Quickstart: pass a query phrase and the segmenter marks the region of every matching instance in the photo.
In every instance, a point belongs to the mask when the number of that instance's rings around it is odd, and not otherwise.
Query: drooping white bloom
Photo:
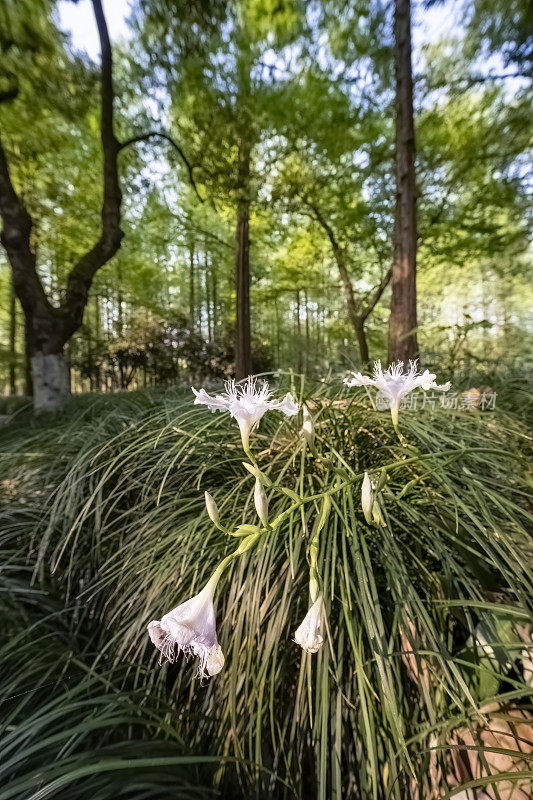
[[[161,653],[161,658],[167,658],[172,664],[182,651],[185,655],[193,654],[199,658],[198,674],[201,678],[218,674],[224,665],[224,657],[217,638],[213,595],[219,576],[216,572],[200,593],[178,606],[162,617],[160,621],[153,620],[148,626],[148,631],[151,641]]]
[[[293,396],[289,393],[281,400],[272,399],[268,383],[264,381],[260,385],[256,379],[249,377],[245,382],[238,384],[233,380],[226,381],[224,392],[215,396],[209,395],[203,388],[198,391],[193,388],[192,390],[195,395],[194,403],[206,405],[212,412],[219,411],[227,411],[237,422],[239,426],[244,450],[248,453],[250,432],[256,427],[265,413],[270,410],[277,410],[288,416],[296,415],[300,409]]]
[[[261,521],[266,528],[268,525],[268,500],[259,478],[256,478],[254,492],[254,502],[257,513]]]
[[[439,386],[435,381],[436,375],[426,370],[422,373],[418,372],[418,361],[409,361],[409,367],[405,372],[403,362],[394,363],[383,372],[380,360],[375,362],[372,377],[353,372],[344,382],[348,386],[373,385],[391,400],[391,414],[394,423],[397,427],[399,406],[403,397],[415,389],[421,387],[425,392],[430,390],[447,391],[450,387],[450,382]]]
[[[321,647],[324,641],[323,632],[325,621],[325,611],[323,598],[322,594],[318,594],[308,611],[301,624],[295,632],[295,641],[299,645],[308,653],[316,653]]]

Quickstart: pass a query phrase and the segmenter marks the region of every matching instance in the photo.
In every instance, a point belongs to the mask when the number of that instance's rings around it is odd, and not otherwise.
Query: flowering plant
[[[377,360],[374,365],[373,376],[368,376],[353,372],[344,381],[348,387],[373,385],[384,394],[390,401],[391,414],[394,426],[398,427],[398,414],[401,401],[407,394],[420,387],[426,392],[432,389],[440,391],[448,391],[451,384],[448,382],[442,385],[436,384],[436,375],[426,370],[421,374],[418,370],[418,361],[409,361],[409,367],[405,370],[403,362],[394,363],[384,371],[382,368],[381,361]]]
[[[321,510],[316,520],[308,546],[309,580],[309,608],[294,635],[294,641],[307,653],[316,654],[323,645],[327,630],[327,610],[318,563],[320,534],[327,521],[334,495],[347,485],[361,482],[361,509],[368,525],[388,526],[382,493],[387,480],[387,468],[382,468],[378,475],[372,476],[366,471],[348,479],[345,470],[324,459],[324,467],[332,468],[337,477],[333,485],[314,497],[300,496],[290,489],[279,487],[293,502],[292,508],[273,519],[269,519],[269,500],[265,488],[272,488],[272,481],[259,467],[250,449],[250,436],[268,411],[279,411],[290,418],[299,413],[300,405],[290,392],[281,399],[274,398],[268,384],[251,377],[242,384],[226,381],[224,392],[213,396],[202,389],[193,389],[195,405],[206,405],[211,411],[227,412],[238,423],[243,448],[252,463],[242,463],[254,479],[253,500],[260,524],[243,524],[234,529],[224,526],[217,503],[209,492],[205,492],[206,511],[213,525],[227,536],[240,538],[240,544],[234,552],[224,558],[201,591],[147,626],[150,639],[162,656],[172,663],[180,653],[199,658],[198,676],[216,676],[224,667],[224,656],[217,637],[214,596],[217,585],[225,569],[233,560],[261,542],[265,535],[276,531],[291,511],[312,501],[320,503]],[[390,396],[393,425],[397,431],[399,405],[402,398],[416,387],[446,390],[450,384],[440,386],[435,383],[436,376],[428,371],[419,374],[416,362],[411,362],[407,372],[398,363],[383,371],[380,362],[375,363],[373,378],[355,373],[344,381],[349,386],[374,385]],[[308,407],[303,406],[300,446],[307,448],[314,458],[321,458],[315,446],[316,433],[314,419]]]

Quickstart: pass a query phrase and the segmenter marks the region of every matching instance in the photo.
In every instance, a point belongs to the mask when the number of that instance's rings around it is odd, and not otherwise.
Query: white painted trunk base
[[[37,351],[32,358],[32,370],[35,412],[57,411],[63,407],[69,398],[70,392],[68,369],[63,354],[45,354]]]

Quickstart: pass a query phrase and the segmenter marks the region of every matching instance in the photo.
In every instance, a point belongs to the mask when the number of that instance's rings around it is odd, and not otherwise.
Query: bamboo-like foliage
[[[204,508],[204,489],[214,496],[225,527],[258,522],[253,503],[254,479],[240,464],[245,459],[236,426],[226,417],[192,405],[191,397],[139,398],[103,414],[87,412],[85,420],[70,423],[51,449],[64,455],[41,498],[26,501],[8,524],[29,557],[35,581],[54,589],[73,610],[77,626],[90,631],[94,675],[122,663],[124,685],[143,692],[146,709],[168,709],[155,739],[169,728],[194,751],[239,759],[238,784],[233,769],[221,762],[213,780],[228,797],[269,797],[366,798],[444,797],[461,783],[484,786],[488,797],[506,797],[507,783],[518,797],[530,778],[532,746],[508,735],[504,745],[486,739],[493,719],[530,725],[526,663],[532,589],[531,549],[526,530],[530,522],[517,439],[524,434],[519,420],[509,424],[503,413],[405,411],[399,420],[407,445],[399,442],[388,416],[372,410],[363,392],[303,383],[290,386],[307,403],[316,425],[315,455],[307,448],[295,422],[266,417],[251,442],[260,467],[272,483],[268,490],[270,519],[279,521],[251,552],[234,561],[217,589],[218,636],[227,661],[223,672],[205,684],[195,680],[192,664],[159,665],[145,626],[202,588],[219,562],[239,542],[215,528]],[[309,542],[318,542],[318,570],[327,608],[327,639],[317,655],[304,654],[292,639],[308,607]],[[361,509],[361,483],[365,470],[377,477],[385,467],[387,479],[382,489],[383,525],[368,525]],[[10,475],[22,446],[10,441]],[[458,770],[457,753],[467,758],[471,776]],[[35,469],[43,477],[50,452]],[[507,759],[505,769],[495,765],[494,755]],[[26,433],[27,459],[34,444]]]

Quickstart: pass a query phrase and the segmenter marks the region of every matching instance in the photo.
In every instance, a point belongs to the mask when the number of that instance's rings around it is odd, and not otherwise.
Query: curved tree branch
[[[392,267],[390,267],[383,277],[380,283],[369,297],[360,312],[360,317],[363,322],[366,320],[376,306],[388,285],[392,277]]]
[[[44,313],[53,310],[45,294],[36,269],[36,257],[31,244],[31,238],[33,222],[24,204],[16,192],[12,183],[5,152],[0,140],[0,214],[3,224],[0,239],[5,249],[12,268],[12,279],[14,288],[26,315],[32,315],[38,305]]]
[[[100,129],[103,157],[103,200],[101,214],[102,224],[100,237],[91,250],[81,257],[68,276],[66,293],[62,308],[65,314],[65,327],[64,336],[66,341],[81,324],[91,285],[97,271],[114,256],[120,247],[123,234],[120,226],[122,197],[118,173],[118,154],[121,146],[114,133],[113,116],[114,92],[112,71],[113,67],[112,50],[101,0],[92,0],[93,9],[100,41],[101,53],[101,116]]]
[[[183,150],[175,140],[168,134],[162,131],[150,131],[146,133],[135,135],[119,144],[119,151],[130,145],[145,141],[154,137],[158,137],[165,140],[176,150],[187,169],[190,183],[199,201],[203,203],[204,200],[199,193],[193,174],[194,167],[189,162]]]

